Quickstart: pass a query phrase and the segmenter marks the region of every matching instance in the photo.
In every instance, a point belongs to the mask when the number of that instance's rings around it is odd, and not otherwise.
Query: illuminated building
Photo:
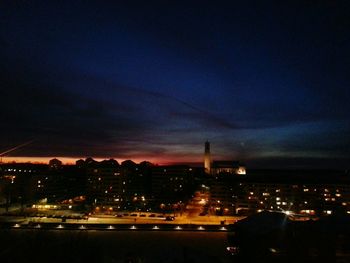
[[[151,198],[151,174],[152,164],[145,161],[137,164],[130,160],[127,160],[121,163],[121,171],[124,178],[125,186],[125,197],[124,208],[135,210],[145,210],[147,205]]]
[[[151,196],[151,164],[147,162],[143,162],[137,164],[130,160],[123,161],[120,166],[118,162],[112,159],[99,162],[90,159],[85,162],[87,177],[87,195],[89,203],[96,207],[98,206],[101,209],[107,208],[111,210],[141,210],[146,207]],[[79,159],[78,167],[84,167],[84,163]]]
[[[210,148],[210,144],[207,140],[205,143],[204,162],[204,170],[206,174],[216,175],[223,174],[227,174],[242,175],[246,174],[246,170],[245,166],[236,161],[212,161],[211,158]]]
[[[107,205],[114,206],[118,207],[125,197],[125,179],[121,172],[121,168],[117,161],[113,160],[114,159],[98,162],[91,159],[86,159],[87,187],[87,193],[88,201],[94,205]]]
[[[242,175],[246,174],[246,171],[245,166],[241,165],[239,162],[235,161],[214,161],[212,165],[211,172],[213,175],[224,174],[229,174]]]
[[[210,189],[211,195],[210,205],[212,210],[221,214],[238,214],[245,215],[255,213],[263,210],[286,211],[292,214],[327,215],[334,213],[350,213],[350,182],[349,178],[337,172],[295,172],[278,171],[272,172],[265,171],[255,174],[252,172],[249,176],[229,177],[223,174],[212,180]]]
[[[59,169],[51,169],[48,165],[42,164],[20,163],[10,163],[6,164],[2,164],[0,168],[1,172],[0,177],[0,197],[2,193],[2,185],[6,186],[8,199],[10,203],[19,203],[26,204],[36,202],[41,199],[45,199],[49,202],[58,202],[65,199],[84,194],[85,190],[85,178],[84,174],[73,166],[63,166]]]

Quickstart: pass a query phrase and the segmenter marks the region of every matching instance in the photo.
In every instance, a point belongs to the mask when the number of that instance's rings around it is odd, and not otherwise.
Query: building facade
[[[349,178],[335,172],[328,175],[320,175],[320,170],[301,175],[297,172],[286,175],[283,172],[272,175],[267,172],[263,173],[258,176],[253,175],[238,177],[229,177],[222,175],[212,180],[210,191],[211,193],[210,205],[212,211],[221,214],[239,214],[243,215],[252,214],[263,210],[284,211],[288,213],[303,215],[328,215],[334,213],[350,213],[350,182]]]

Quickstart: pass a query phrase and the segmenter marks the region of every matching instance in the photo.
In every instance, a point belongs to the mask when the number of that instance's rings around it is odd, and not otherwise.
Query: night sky
[[[148,160],[159,164],[173,162],[202,162],[205,141],[210,140],[214,159],[236,159],[245,162],[249,167],[316,168],[349,167],[350,153],[350,4],[345,1],[294,1],[287,5],[285,1],[275,1],[273,5],[265,1],[245,6],[221,1],[163,1],[159,3],[124,1],[100,1],[86,3],[78,1],[27,1],[7,1],[0,3],[0,153],[27,142],[31,143],[7,155],[7,161],[22,157],[36,157],[30,160],[45,160],[40,157],[64,157],[76,159],[83,157],[130,159],[137,161]]]

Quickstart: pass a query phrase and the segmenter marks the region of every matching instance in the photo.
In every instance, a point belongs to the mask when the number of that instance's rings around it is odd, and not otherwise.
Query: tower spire
[[[208,140],[205,143],[204,161],[204,167],[205,173],[210,174],[211,170],[211,159],[210,148],[210,144]]]

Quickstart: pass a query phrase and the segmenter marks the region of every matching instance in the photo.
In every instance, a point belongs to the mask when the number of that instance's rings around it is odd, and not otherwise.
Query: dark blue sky
[[[350,159],[350,4],[340,1],[302,1],[291,4],[286,3],[239,5],[234,3],[193,1],[189,2],[165,1],[157,4],[145,3],[124,4],[120,1],[86,3],[77,1],[55,4],[51,1],[5,1],[0,9],[0,62],[1,97],[0,152],[30,140],[34,142],[8,155],[27,157],[113,157],[119,159],[149,160],[160,163],[174,161],[201,162],[205,140],[211,140],[214,159],[239,159],[254,167],[346,167]]]

